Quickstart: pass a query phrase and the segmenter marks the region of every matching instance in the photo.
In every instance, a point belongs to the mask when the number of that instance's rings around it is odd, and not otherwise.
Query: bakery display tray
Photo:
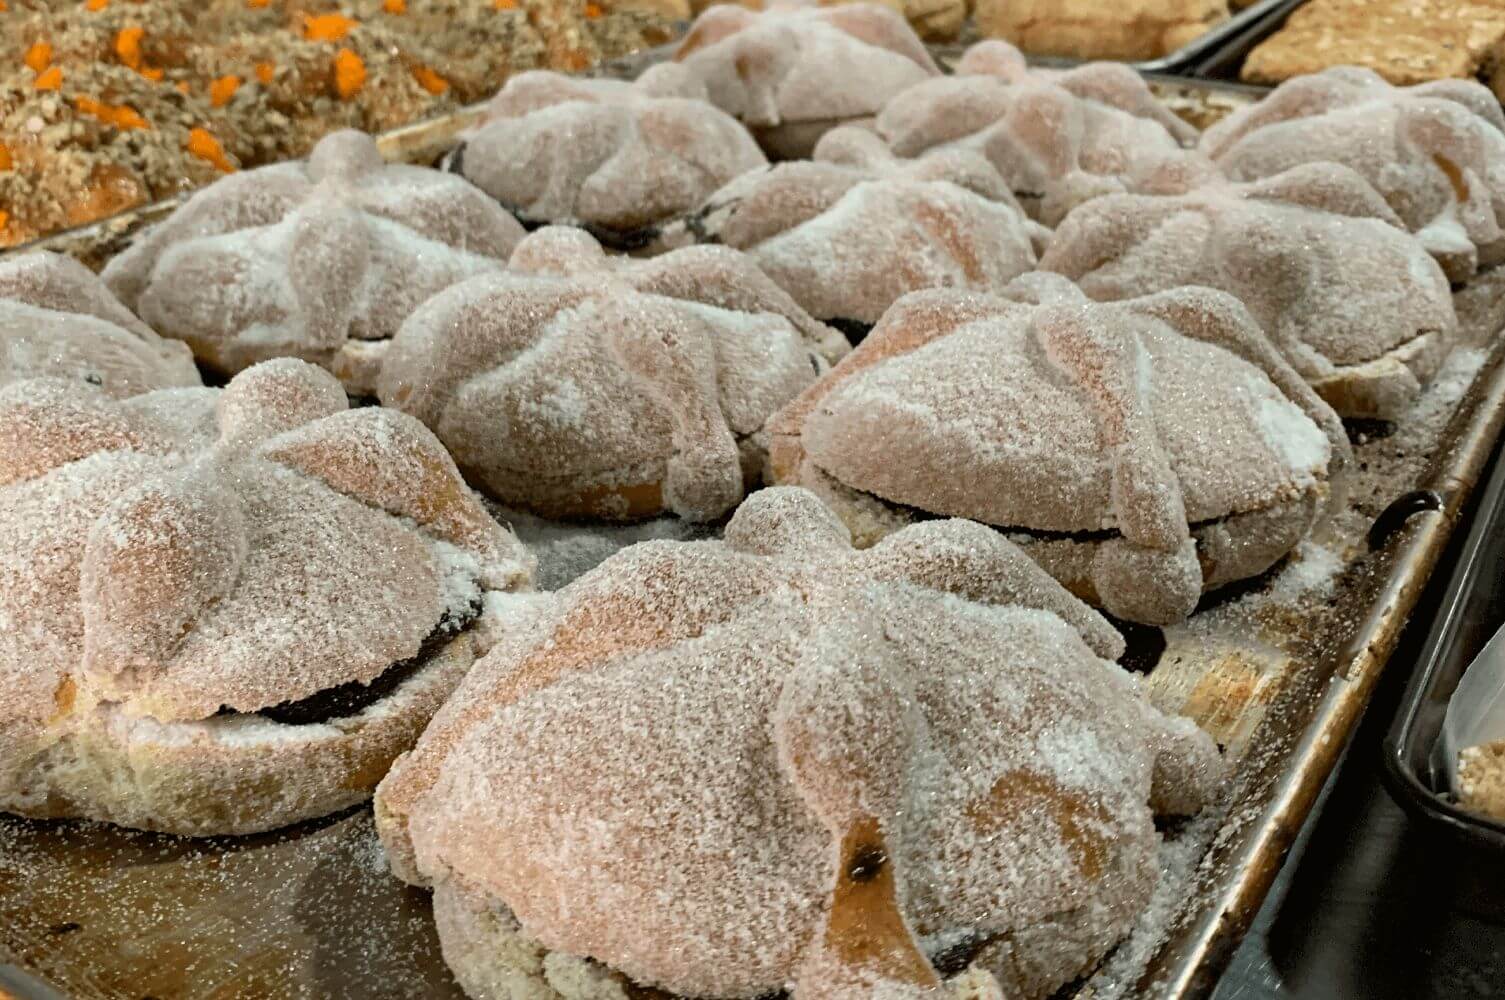
[[[1390,792],[1405,809],[1460,839],[1467,846],[1505,852],[1505,823],[1462,809],[1446,792],[1445,763],[1435,752],[1449,702],[1466,668],[1505,621],[1505,460],[1498,459],[1457,562],[1453,565],[1439,611],[1418,658],[1400,708],[1383,743],[1383,775]]]
[[[1259,14],[1226,36],[1220,46],[1206,50],[1181,70],[1195,77],[1207,79],[1238,80],[1245,59],[1252,50],[1282,27],[1296,9],[1304,4],[1307,0],[1277,0],[1272,3],[1263,3],[1247,9],[1245,13],[1259,9]]]
[[[1078,998],[1205,997],[1249,924],[1357,721],[1412,609],[1456,525],[1505,421],[1505,278],[1493,275],[1463,294],[1482,315],[1471,324],[1478,345],[1456,352],[1412,414],[1393,428],[1356,430],[1356,465],[1344,508],[1286,564],[1250,584],[1216,595],[1185,625],[1135,634],[1133,662],[1157,706],[1193,717],[1225,747],[1235,766],[1224,803],[1194,820],[1167,828],[1161,889],[1133,935],[1073,991]],[[426,896],[389,875],[367,807],[256,837],[190,840],[77,822],[35,822],[0,815],[0,998],[103,1000],[258,1000],[262,998],[461,998],[441,958]],[[659,522],[625,531],[552,526],[504,516],[539,553],[545,587],[573,576],[582,550],[603,555],[619,544],[683,529]],[[166,215],[170,202],[33,243],[72,254],[98,267],[145,225]],[[1152,87],[1176,111],[1204,125],[1255,99],[1251,88],[1156,78]],[[381,137],[385,155],[423,163],[437,159],[480,112],[474,108]],[[603,73],[630,76],[666,54],[663,49],[601,68]],[[936,49],[943,62],[960,50]]]
[[[1130,64],[1143,73],[1190,74],[1197,65],[1208,59],[1281,8],[1294,6],[1292,0],[1258,0],[1179,49],[1159,58]]]

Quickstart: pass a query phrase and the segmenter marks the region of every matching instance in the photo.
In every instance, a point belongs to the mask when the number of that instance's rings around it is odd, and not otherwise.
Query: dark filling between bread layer
[[[480,616],[481,604],[477,601],[471,603],[460,616],[446,615],[424,639],[413,657],[394,663],[368,683],[352,681],[319,691],[302,699],[284,702],[249,713],[286,725],[306,725],[323,723],[357,714],[389,696],[416,674],[456,636],[470,626]],[[216,716],[245,714],[223,706]]]
[[[525,230],[530,232],[552,225],[568,225],[586,232],[605,248],[625,253],[641,250],[654,244],[663,233],[659,225],[648,225],[622,230],[587,222],[560,223],[554,220],[531,218],[519,208],[493,196],[495,201],[517,220]],[[467,144],[462,142],[440,158],[439,169],[465,177],[463,168]]]
[[[860,344],[870,332],[875,324],[844,318],[835,317],[823,319],[825,323],[842,334],[853,347]]]

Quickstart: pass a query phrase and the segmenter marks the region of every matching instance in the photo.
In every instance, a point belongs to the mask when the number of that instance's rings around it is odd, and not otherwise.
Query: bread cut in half
[[[934,149],[971,149],[987,157],[1031,216],[1053,227],[1075,206],[1100,195],[1136,190],[1137,179],[1184,157],[1183,147],[1194,144],[1198,133],[1156,99],[1141,76],[1121,63],[1090,63],[1062,71],[1028,66],[1019,50],[1002,41],[984,41],[971,46],[960,58],[954,74],[919,83],[891,99],[876,117],[874,128],[898,156],[913,157]]]
[[[832,6],[774,2],[757,11],[734,5],[716,5],[695,20],[673,57],[704,84],[711,102],[746,125],[772,159],[796,159],[808,156],[824,133],[840,125],[869,123],[887,101],[909,87],[940,74],[926,47],[900,13],[870,2]]]
[[[1294,367],[1342,417],[1392,419],[1401,418],[1457,341],[1458,322],[1446,273],[1367,182],[1353,170],[1333,163],[1310,163],[1248,184],[1209,179],[1185,194],[1109,196],[1092,201],[1071,214],[1056,231],[1040,261],[1042,269],[1063,273],[1096,300],[1119,300],[1193,284],[1218,288],[1238,297]]]
[[[1384,198],[1402,222],[1426,246],[1454,283],[1464,282],[1479,270],[1505,263],[1505,113],[1491,90],[1471,80],[1442,80],[1404,88],[1392,85],[1370,70],[1346,65],[1284,83],[1255,105],[1240,110],[1207,130],[1200,146],[1232,180],[1249,181],[1271,177],[1297,166],[1322,161],[1344,164],[1362,175]]]
[[[81,817],[182,834],[243,834],[326,814],[366,799],[394,757],[408,746],[476,657],[471,629],[487,592],[526,585],[532,560],[508,531],[489,518],[437,440],[415,420],[391,410],[347,408],[346,395],[332,375],[301,361],[283,359],[252,366],[223,389],[163,389],[119,401],[82,381],[46,377],[0,387],[0,680],[0,809],[33,817]]]
[[[1001,529],[1076,595],[1126,620],[1158,625],[1179,622],[1192,612],[1205,591],[1264,572],[1292,550],[1315,523],[1351,454],[1341,423],[1278,353],[1236,299],[1208,288],[1184,288],[1114,304],[1093,304],[1062,276],[1040,272],[1020,280],[1007,298],[942,291],[916,293],[898,301],[863,344],[772,422],[771,474],[775,482],[808,486],[834,507],[862,544],[871,544],[902,525],[934,517],[966,517]]]
[[[153,390],[202,384],[188,347],[160,337],[120,303],[94,274],[74,259],[41,250],[0,260],[0,387],[27,378],[54,377],[90,383],[117,399]]]
[[[633,82],[572,77],[543,70],[514,75],[488,105],[484,117],[450,161],[450,166],[506,206],[526,227],[552,223],[584,226],[603,242],[625,251],[651,242],[657,225],[692,209],[715,190],[743,172],[766,165],[766,158],[741,123],[707,102],[705,87],[678,64],[660,63]]]
[[[486,194],[459,177],[430,168],[384,163],[371,137],[347,129],[324,137],[304,162],[278,164],[230,175],[198,192],[109,263],[101,276],[116,295],[161,335],[186,342],[203,365],[226,376],[270,357],[297,357],[329,369],[354,396],[371,396],[390,339],[411,310],[436,292],[470,276],[499,268],[524,232],[519,223]]]
[[[483,659],[377,791],[376,820],[395,873],[432,890],[444,958],[471,996],[752,998],[788,990],[794,999],[1042,997],[1090,969],[1121,939],[1148,903],[1158,879],[1156,816],[1194,814],[1214,796],[1225,770],[1212,740],[1188,720],[1161,714],[1113,659],[1124,649],[1118,633],[993,530],[961,520],[910,526],[867,550],[854,550],[845,527],[808,491],[778,488],[753,494],[732,517],[722,541],[639,543],[555,594]]]
[[[507,271],[466,281],[435,297],[410,316],[395,340],[378,390],[382,402],[416,416],[438,435],[470,477],[499,500],[551,518],[632,521],[669,513],[694,521],[713,521],[728,513],[761,478],[768,446],[764,423],[849,349],[840,334],[812,319],[747,257],[727,247],[692,247],[644,260],[609,257],[585,231],[570,227],[547,227],[520,243]]]
[[[812,161],[778,164],[742,175],[712,195],[667,241],[714,241],[743,251],[807,311],[858,341],[896,298],[909,291],[938,287],[994,292],[1033,267],[1049,232],[1026,216],[1001,174],[975,149],[941,149],[912,160],[898,158],[870,131],[850,126],[830,131],[818,144]]]

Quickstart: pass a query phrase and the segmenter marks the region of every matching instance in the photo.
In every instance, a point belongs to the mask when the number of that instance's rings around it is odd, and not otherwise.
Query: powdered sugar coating
[[[856,491],[872,503],[896,504],[1034,534],[1028,549],[1075,592],[1128,619],[1163,624],[1188,616],[1206,587],[1263,571],[1298,542],[1315,517],[1317,501],[1348,460],[1348,446],[1339,421],[1278,355],[1235,299],[1209,289],[1184,289],[1112,305],[1091,304],[1064,278],[1042,273],[1020,280],[1010,299],[938,291],[912,294],[897,302],[863,345],[775,419],[771,469],[776,482],[811,484],[826,494]],[[1237,543],[1194,536],[1193,526],[1245,518]]]
[[[857,3],[828,7],[805,4],[770,3],[760,12],[733,5],[712,6],[698,17],[673,57],[704,84],[711,103],[745,123],[772,157],[791,158],[806,157],[824,132],[843,123],[871,119],[892,96],[940,73],[924,45],[901,15],[877,4]]]
[[[859,553],[830,513],[805,491],[772,488],[750,497],[731,520],[724,542],[646,543],[621,552],[567,588],[480,665],[378,792],[378,825],[399,872],[449,900],[468,893],[549,950],[591,958],[635,982],[690,996],[753,996],[793,984],[794,997],[920,997],[939,980],[922,943],[1000,940],[1056,922],[1058,949],[1041,976],[1022,984],[1011,962],[991,968],[1009,996],[1045,994],[1097,960],[1127,928],[1155,885],[1153,803],[1195,811],[1211,797],[1223,768],[1208,736],[1151,708],[1130,677],[1102,658],[1122,650],[1116,633],[993,531],[959,520],[919,526]],[[441,924],[447,955],[463,960],[464,929]]]
[[[692,232],[744,251],[806,310],[816,317],[872,324],[899,295],[922,288],[944,287],[995,291],[1035,265],[1036,247],[1048,234],[1025,216],[997,171],[974,150],[942,150],[915,160],[898,160],[871,132],[853,127],[834,130],[821,139],[813,162],[786,163],[743,175],[712,196],[693,221]]]
[[[156,389],[201,384],[189,350],[183,345],[163,339],[125,308],[93,273],[73,259],[49,252],[34,252],[0,261],[0,387],[26,378],[55,377],[91,382],[118,399]]]
[[[147,744],[168,744],[175,725],[211,719],[224,708],[244,714],[353,682],[367,683],[395,663],[412,658],[435,627],[468,619],[483,590],[526,585],[532,560],[511,535],[489,518],[435,438],[409,416],[371,408],[348,411],[344,391],[327,372],[285,358],[252,367],[222,389],[161,389],[118,402],[88,383],[58,379],[20,380],[0,390],[0,549],[5,584],[0,592],[0,800],[5,808],[49,815],[88,815],[168,828],[215,829],[213,816],[139,815],[120,799],[140,764],[110,759],[127,751],[133,727],[121,721],[122,744],[103,728],[109,718],[146,720],[155,728]],[[52,774],[41,763],[60,746],[84,775]],[[276,815],[244,819],[256,829],[278,824]],[[92,765],[77,764],[78,747],[87,744]],[[357,770],[362,760],[334,757]]]
[[[1061,223],[1041,260],[1041,267],[1067,275],[1095,300],[1116,300],[1193,284],[1218,288],[1238,296],[1295,367],[1345,417],[1391,417],[1403,412],[1434,372],[1458,335],[1448,279],[1421,242],[1407,233],[1379,195],[1356,172],[1336,164],[1313,163],[1252,183],[1209,182],[1183,195],[1116,195],[1083,206]]]
[[[643,261],[608,258],[590,236],[578,229],[550,226],[531,235],[518,246],[510,272],[465,281],[417,309],[396,338],[378,391],[383,402],[413,414],[434,430],[467,469],[498,498],[549,516],[636,520],[668,511],[696,520],[715,519],[740,501],[746,484],[761,477],[764,421],[847,349],[839,335],[811,319],[746,258],[727,248],[690,248]]]
[[[617,80],[576,78],[546,71],[532,71],[513,76],[490,103],[481,125],[469,135],[460,163],[462,174],[528,222],[587,224],[601,230],[631,232],[686,212],[733,177],[767,163],[755,141],[738,121],[705,101],[705,89],[677,64],[659,64],[632,83]]]
[[[1505,262],[1505,113],[1490,90],[1474,81],[1444,80],[1407,87],[1393,86],[1368,68],[1341,67],[1286,82],[1259,103],[1237,112],[1208,130],[1200,146],[1235,181],[1265,178],[1299,165],[1323,160],[1343,164],[1363,175],[1441,264],[1452,281],[1463,282],[1479,268]]]
[[[414,166],[384,164],[371,137],[348,129],[324,137],[305,163],[280,164],[231,175],[202,190],[109,263],[102,277],[115,294],[163,335],[187,342],[200,360],[228,375],[270,357],[294,356],[326,367],[354,394],[371,394],[387,344],[404,318],[424,299],[459,280],[498,268],[524,233],[520,224],[482,192],[457,176]]]
[[[1122,64],[1094,63],[1064,71],[1030,70],[1018,50],[999,40],[974,44],[961,59],[954,75],[923,82],[892,98],[876,117],[875,128],[897,155],[911,157],[936,148],[976,149],[987,157],[1027,208],[1047,225],[1054,225],[1075,206],[1100,194],[1130,190],[1136,177],[1150,173],[1165,160],[1174,163],[1183,158],[1182,145],[1195,140],[1196,132],[1157,101],[1137,73]]]

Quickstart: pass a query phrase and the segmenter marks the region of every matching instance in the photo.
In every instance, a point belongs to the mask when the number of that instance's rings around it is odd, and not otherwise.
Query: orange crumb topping
[[[0,12],[8,11],[8,6],[5,0],[0,0]]]
[[[597,3],[586,3],[584,10],[585,16],[589,19],[599,19],[603,14],[603,10]]]
[[[34,82],[34,87],[39,90],[54,91],[60,88],[62,81],[62,72],[60,67],[53,66],[40,73]]]
[[[13,162],[11,154],[8,147],[0,142],[0,170],[10,170],[13,166]]]
[[[236,168],[229,160],[218,140],[207,129],[195,127],[190,130],[186,146],[187,150],[193,155],[208,162],[221,171],[227,173],[234,172]]]
[[[430,68],[422,65],[416,65],[412,67],[412,72],[419,85],[430,94],[441,95],[449,89],[449,83],[441,76]]]
[[[102,11],[108,7],[109,0],[86,0],[86,9],[92,12],[98,12]]]
[[[144,77],[154,82],[160,82],[164,79],[165,71],[162,67],[149,67],[141,70],[140,74]]]
[[[275,74],[275,66],[272,62],[264,61],[256,64],[254,70],[257,80],[264,85],[271,82]]]
[[[128,26],[118,31],[114,44],[114,49],[121,62],[128,67],[140,71],[142,63],[142,58],[140,46],[145,30],[139,26]]]
[[[226,75],[213,80],[210,85],[209,92],[212,107],[222,107],[230,101],[241,85],[241,78],[236,75]]]
[[[512,10],[517,8],[517,0],[493,0],[493,5],[496,10]]]
[[[52,55],[52,46],[46,41],[37,41],[30,46],[23,57],[25,65],[36,73],[42,73],[50,63]]]
[[[339,13],[331,13],[320,15],[304,15],[304,38],[310,41],[336,41],[344,38],[352,28],[356,27],[358,22]]]
[[[366,68],[364,63],[356,53],[347,48],[341,48],[333,60],[335,88],[342,99],[349,99],[362,88],[366,79]]]
[[[384,0],[383,8],[386,13],[396,15],[403,15],[406,11],[406,0]]]
[[[247,0],[247,6],[252,9],[260,9],[268,7],[271,0]]]
[[[0,212],[0,230],[3,230],[7,226],[9,219],[9,214],[1,209]],[[3,5],[3,0],[0,0],[0,10],[6,9]]]
[[[79,96],[74,103],[78,111],[122,130],[150,128],[150,124],[134,109],[126,105],[109,105],[86,96]]]
[[[175,84],[177,90],[181,93],[186,95],[190,93],[191,89],[189,83],[186,81],[180,81]]]

